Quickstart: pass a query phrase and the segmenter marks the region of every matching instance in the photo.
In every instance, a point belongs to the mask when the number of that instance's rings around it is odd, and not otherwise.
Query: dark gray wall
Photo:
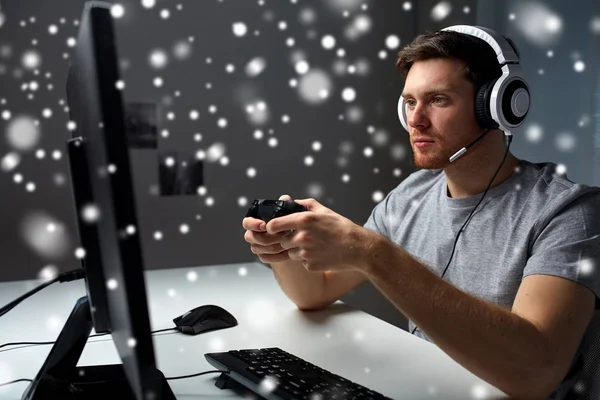
[[[478,10],[478,23],[487,26],[515,39],[519,47],[525,76],[532,87],[532,107],[526,123],[515,137],[511,149],[516,156],[537,162],[550,160],[565,165],[568,177],[577,182],[596,185],[600,184],[600,175],[594,172],[594,133],[599,125],[596,120],[600,104],[595,94],[599,92],[598,85],[600,62],[600,3],[592,1],[569,2],[558,0],[549,0],[541,2],[514,0],[491,2],[480,0]],[[577,60],[583,62],[584,70],[579,73],[575,68]],[[539,140],[532,140],[534,131],[541,132]]]
[[[132,151],[141,232],[147,269],[248,261],[254,259],[242,237],[241,219],[250,204],[239,205],[240,197],[249,203],[255,198],[275,198],[284,193],[300,198],[312,195],[353,220],[363,223],[374,204],[373,191],[386,192],[411,171],[406,137],[395,121],[395,99],[403,84],[394,72],[393,51],[387,49],[387,60],[377,58],[387,36],[394,33],[405,40],[415,32],[413,13],[402,11],[402,4],[381,8],[352,8],[347,19],[335,5],[340,1],[309,2],[268,2],[262,7],[255,1],[219,1],[188,2],[158,1],[153,9],[144,9],[138,1],[122,1],[127,13],[116,22],[124,88],[123,93],[126,102],[156,102],[159,107],[158,131],[169,130],[168,138],[159,136],[158,151],[179,150],[194,154],[220,142],[230,163],[204,162],[204,181],[207,192],[204,196],[152,196],[158,181],[157,150],[139,148]],[[58,103],[66,98],[64,86],[69,62],[62,55],[73,50],[66,45],[67,38],[77,36],[73,22],[80,17],[82,1],[45,2],[47,1],[3,2],[6,21],[0,30],[0,44],[10,47],[12,55],[1,60],[6,72],[0,76],[2,92],[13,119],[25,113],[40,121],[40,140],[30,149],[21,151],[21,164],[2,176],[2,250],[6,264],[0,279],[33,278],[44,264],[53,263],[62,271],[76,267],[74,217],[65,149],[69,116]],[[64,253],[44,257],[20,236],[22,222],[36,209],[42,210],[64,226],[64,233],[40,231],[41,241],[69,237]],[[324,70],[332,82],[330,98],[319,105],[308,104],[289,83],[291,78],[300,79],[291,60],[296,52],[303,53],[312,68]],[[352,42],[342,36],[354,19],[363,14],[369,18],[370,31]],[[21,55],[29,49],[37,49],[42,59],[38,77],[21,66]],[[251,122],[245,105],[261,100],[266,103],[269,116],[265,121]],[[170,63],[159,71],[149,66],[148,55],[157,47],[168,51]],[[256,56],[266,60],[266,69],[254,79],[245,74],[245,65]],[[368,72],[338,75],[333,71],[336,62],[359,67],[361,59],[368,66]],[[173,47],[181,41],[191,46],[191,54],[185,61],[174,58]],[[231,24],[244,21],[249,30],[243,38],[234,36]],[[334,50],[321,47],[321,37],[329,33],[338,40]],[[340,96],[345,86],[356,90],[356,100],[348,104]],[[395,161],[390,153],[393,146],[403,146],[405,159]],[[20,90],[23,82],[39,81],[37,92]],[[362,116],[355,123],[344,117],[353,109]],[[63,157],[57,161],[50,156],[53,149],[63,150]],[[6,140],[2,141],[2,155],[14,150]],[[67,179],[65,185],[56,185],[54,177],[58,173]],[[170,10],[170,19],[163,20],[159,16],[163,7]],[[24,184],[32,180],[36,185],[35,192],[27,192]],[[53,112],[52,118],[42,118],[42,110],[48,106]],[[369,159],[362,154],[365,147],[371,147],[375,153]],[[383,146],[374,143],[380,132],[387,141]],[[199,110],[200,116],[196,121],[189,118],[190,110]],[[303,23],[301,15],[314,15],[314,22]],[[35,157],[38,148],[47,151],[44,160]],[[47,32],[52,23],[60,29],[55,36]],[[153,86],[155,76],[164,79],[163,87]],[[257,141],[252,134],[260,128],[265,136]],[[19,172],[25,180],[17,185],[12,179]],[[248,178],[246,170],[255,167],[257,176]],[[225,129],[217,126],[220,117],[228,120]],[[180,224],[188,224],[189,234],[180,233]],[[314,165],[306,166],[303,158],[313,156]],[[277,147],[269,147],[268,138],[277,138]],[[2,120],[2,132],[6,132],[11,121]],[[399,25],[391,15],[401,16],[406,22]],[[314,152],[312,144],[319,141],[323,149]],[[234,64],[235,72],[226,73],[226,64]],[[393,168],[402,168],[402,176],[394,177]],[[163,240],[154,240],[154,232],[161,231]],[[285,45],[288,38],[296,40],[293,48]],[[338,48],[345,49],[345,57],[335,55]],[[287,22],[286,30],[279,30],[280,20]],[[215,114],[208,112],[211,104],[218,108]],[[348,183],[341,181],[344,173],[351,177]],[[196,133],[203,134],[200,142],[193,140]],[[377,133],[369,134],[366,127],[373,126]],[[289,124],[281,122],[284,115],[290,116]],[[168,112],[174,112],[176,119],[168,120]],[[206,202],[208,196],[215,201],[210,207]],[[55,87],[49,92],[46,85],[51,82]],[[46,72],[53,73],[50,79],[43,77]]]
[[[159,135],[157,149],[132,149],[135,185],[144,258],[148,269],[256,261],[243,238],[241,219],[254,198],[277,198],[285,192],[296,198],[315,197],[330,208],[362,225],[379,199],[415,170],[406,135],[396,117],[396,101],[404,83],[394,69],[395,51],[386,47],[386,37],[396,34],[404,45],[420,32],[459,23],[487,25],[513,38],[521,48],[525,73],[532,86],[534,102],[529,120],[516,134],[512,148],[515,155],[537,161],[549,160],[567,165],[568,176],[577,181],[594,184],[594,133],[598,103],[593,94],[598,91],[598,34],[590,30],[592,16],[599,16],[598,5],[583,1],[576,6],[556,0],[542,4],[561,18],[563,28],[555,44],[542,46],[521,29],[508,16],[518,5],[539,3],[503,1],[412,2],[409,11],[401,1],[326,0],[322,1],[227,0],[177,1],[158,0],[152,9],[143,8],[140,1],[122,0],[126,14],[116,22],[125,101],[157,103],[158,111],[157,131],[169,130],[168,138]],[[49,264],[64,272],[79,266],[73,251],[78,246],[65,146],[68,137],[65,84],[70,53],[67,39],[75,36],[84,1],[5,0],[0,2],[0,112],[11,111],[0,119],[0,155],[3,161],[0,177],[0,253],[2,257],[0,280],[34,279]],[[158,196],[158,154],[176,150],[192,156],[199,150],[207,150],[216,144],[223,147],[227,163],[206,160],[203,164],[206,195]],[[317,104],[308,103],[300,93],[302,77],[295,69],[293,60],[306,58],[312,70],[322,69],[331,83],[329,98]],[[372,286],[365,285],[344,299],[401,327],[406,322]],[[26,135],[31,128],[23,125],[15,140],[15,123],[22,115],[39,122],[39,136]],[[154,69],[148,61],[151,51],[162,48],[168,55],[168,63],[164,69]],[[254,57],[262,57],[267,67],[257,76],[249,78],[244,69]],[[40,55],[40,67],[27,70],[22,59],[31,49]],[[246,105],[264,100],[269,114],[247,113]],[[243,21],[248,29],[244,37],[235,37],[231,24]],[[337,41],[333,50],[324,49],[320,39],[330,33]],[[342,90],[348,87],[355,89],[356,97],[351,103],[342,100]],[[531,141],[531,124],[542,126],[541,139]],[[585,61],[584,72],[573,71],[574,56]],[[556,141],[561,138],[573,148],[561,151]],[[367,30],[356,35],[356,18]],[[193,121],[189,116],[190,110],[199,110],[199,118]],[[152,84],[155,77],[164,79],[161,88]],[[169,19],[159,17],[162,9],[169,9]],[[260,129],[265,136],[257,141],[253,133]],[[227,119],[227,127],[218,127],[219,118]],[[289,79],[298,79],[299,87],[290,87]],[[269,147],[269,138],[277,138],[277,147]],[[246,175],[250,167],[257,169],[255,177]],[[49,25],[58,27],[57,34],[49,34]],[[183,223],[190,229],[185,235],[179,229]],[[46,118],[42,112],[51,108],[53,116]],[[314,164],[305,165],[306,156],[312,156]],[[27,191],[28,182],[35,183],[35,191]],[[232,74],[225,71],[228,64],[235,65]],[[364,156],[365,147],[373,150],[370,157]],[[61,152],[61,159],[52,158],[56,149]],[[288,38],[295,39],[292,48],[285,43]],[[346,51],[342,57],[335,53],[340,47]],[[202,133],[202,141],[195,141],[195,133]],[[322,145],[319,151],[312,147],[315,141]],[[156,231],[161,231],[162,240],[155,240]],[[37,91],[31,88],[30,82],[37,81]],[[21,162],[12,167],[16,154]],[[555,57],[545,55],[551,48]],[[378,56],[385,49],[386,59]]]

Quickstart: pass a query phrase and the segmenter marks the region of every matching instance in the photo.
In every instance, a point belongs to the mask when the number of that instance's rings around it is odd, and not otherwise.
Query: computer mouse
[[[209,331],[232,327],[237,325],[238,323],[235,317],[223,308],[215,305],[204,305],[193,309],[174,319],[173,321],[180,332],[187,334],[194,335]]]

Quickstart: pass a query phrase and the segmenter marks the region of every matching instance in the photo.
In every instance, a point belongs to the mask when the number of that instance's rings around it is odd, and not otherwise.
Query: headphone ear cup
[[[478,90],[475,96],[475,117],[477,122],[481,128],[486,129],[494,129],[499,126],[497,122],[492,118],[490,111],[490,106],[491,96],[492,90],[496,80],[492,80],[484,83]]]
[[[527,116],[530,106],[530,95],[528,87],[524,80],[516,75],[505,88],[503,92],[500,104],[501,106],[501,114],[499,117],[508,125],[512,127],[516,127],[521,125]]]
[[[410,132],[407,122],[407,107],[405,102],[403,96],[400,96],[398,101],[397,110],[399,119],[402,125],[406,131]]]

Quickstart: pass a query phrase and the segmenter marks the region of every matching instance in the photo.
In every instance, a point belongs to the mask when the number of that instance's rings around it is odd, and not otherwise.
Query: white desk
[[[146,271],[147,289],[152,330],[173,327],[172,319],[195,307],[205,304],[216,304],[231,312],[238,319],[239,325],[228,329],[192,336],[175,332],[159,333],[153,337],[158,367],[167,377],[190,374],[214,369],[204,358],[204,353],[247,348],[279,347],[306,360],[394,399],[490,399],[507,398],[505,394],[467,371],[436,346],[368,314],[338,302],[325,310],[314,312],[302,312],[284,295],[274,278],[272,271],[260,263]],[[77,300],[86,293],[83,281],[66,283],[56,283],[34,295],[0,318],[0,343],[20,341],[54,341]],[[0,350],[0,382],[21,378],[34,378],[52,346],[46,345],[26,347],[9,351]],[[236,398],[232,391],[216,389],[214,383],[219,373],[168,382],[178,399]],[[110,337],[90,338],[78,365],[121,363]],[[0,283],[0,304],[4,305],[36,285],[34,281]],[[19,399],[28,383],[22,382],[0,388],[0,399]],[[190,272],[198,274],[196,280],[187,279]]]

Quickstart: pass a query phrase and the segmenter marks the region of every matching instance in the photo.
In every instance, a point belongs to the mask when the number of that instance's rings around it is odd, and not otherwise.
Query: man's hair
[[[410,69],[415,62],[438,58],[456,59],[465,62],[464,72],[466,79],[473,83],[475,91],[485,82],[500,77],[502,72],[495,53],[491,46],[482,39],[467,34],[451,31],[434,31],[417,36],[414,40],[399,51],[396,63],[396,67],[405,80]],[[519,52],[513,41],[504,36],[518,56]]]

